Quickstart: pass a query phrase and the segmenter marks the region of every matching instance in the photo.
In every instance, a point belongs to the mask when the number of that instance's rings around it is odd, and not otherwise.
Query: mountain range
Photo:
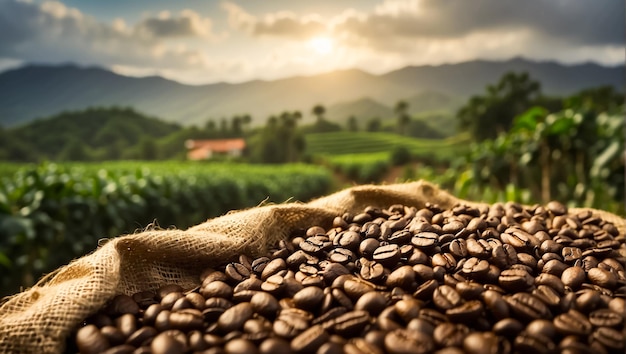
[[[531,77],[541,83],[543,92],[550,95],[566,95],[591,87],[611,85],[623,92],[625,72],[624,66],[607,67],[592,63],[565,65],[554,62],[539,62],[518,58],[505,61],[487,61],[481,60],[435,66],[411,66],[379,75],[375,75],[356,69],[337,71],[311,76],[301,76],[269,81],[259,80],[241,83],[218,83],[195,86],[183,84],[155,76],[139,78],[123,76],[102,68],[77,66],[72,64],[54,66],[44,65],[29,65],[0,73],[0,126],[21,125],[33,120],[66,111],[98,106],[112,106],[131,107],[147,114],[184,125],[203,124],[209,119],[217,120],[237,114],[251,114],[254,124],[264,122],[270,114],[279,114],[286,110],[300,110],[309,119],[312,106],[319,103],[327,107],[327,116],[329,120],[344,121],[351,115],[363,120],[376,116],[383,117],[392,115],[392,106],[400,99],[406,100],[412,113],[436,111],[451,111],[459,107],[469,96],[483,92],[486,85],[494,83],[507,71],[528,72]]]

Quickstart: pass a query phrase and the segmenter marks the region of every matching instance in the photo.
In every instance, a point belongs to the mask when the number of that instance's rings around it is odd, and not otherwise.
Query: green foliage
[[[137,162],[120,162],[99,164],[44,164],[37,166],[20,166],[13,164],[0,164],[0,286],[4,294],[17,291],[19,286],[30,286],[42,274],[94,249],[99,239],[130,233],[156,220],[163,227],[174,225],[182,229],[231,210],[254,206],[264,201],[283,202],[291,198],[303,201],[328,193],[331,183],[330,175],[325,168],[305,165],[289,165],[275,166],[178,162],[157,163]]]
[[[518,74],[511,72],[504,75],[497,84],[487,86],[485,95],[479,96],[473,96],[466,105],[461,108],[458,113],[459,122],[462,129],[468,131],[474,139],[480,141],[491,138],[495,138],[498,134],[506,132],[510,129],[515,117],[531,107],[541,94],[539,82],[532,80],[527,73]]]
[[[339,155],[365,153],[376,153],[380,152],[389,153],[397,146],[404,146],[410,151],[412,155],[423,161],[440,161],[449,160],[457,156],[466,149],[469,139],[467,135],[460,135],[446,139],[417,139],[391,133],[375,132],[353,132],[343,131],[320,134],[309,134],[305,135],[308,152],[315,155]]]
[[[396,145],[391,152],[390,156],[390,160],[391,162],[394,166],[398,166],[406,164],[410,162],[412,157],[411,154],[410,150],[405,146],[401,145]]]
[[[380,130],[382,126],[382,122],[380,118],[376,117],[374,117],[367,121],[366,127],[366,131],[371,132],[376,132]]]
[[[355,154],[349,154],[330,156],[325,157],[326,163],[336,172],[344,176],[354,183],[376,183],[381,181],[381,180],[389,170],[390,166],[389,157],[388,153]]]
[[[340,131],[342,130],[341,124],[333,123],[323,118],[317,120],[312,124],[304,126],[299,131],[304,134],[333,132]]]
[[[507,133],[473,146],[467,162],[472,166],[473,183],[477,185],[490,185],[502,191],[509,183],[529,191],[532,200],[545,202],[551,199],[567,201],[574,205],[599,208],[617,212],[623,211],[624,179],[624,160],[622,156],[625,145],[623,116],[618,112],[611,114],[594,112],[583,109],[568,109],[552,114],[540,107],[534,107],[515,119],[512,129]]]
[[[302,117],[299,111],[293,112],[283,112],[279,118],[272,116],[268,121],[267,125],[260,130],[250,138],[249,142],[252,161],[262,163],[284,163],[301,161],[305,152],[306,142],[302,133],[297,130],[297,123]]]

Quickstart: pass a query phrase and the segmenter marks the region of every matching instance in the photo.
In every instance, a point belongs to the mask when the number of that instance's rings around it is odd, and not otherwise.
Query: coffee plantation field
[[[306,134],[305,138],[308,153],[315,155],[340,155],[362,153],[370,153],[389,152],[395,147],[402,146],[406,147],[413,155],[418,156],[431,157],[439,159],[446,159],[452,157],[465,147],[469,141],[469,136],[462,134],[447,139],[435,140],[413,138],[385,132],[357,132],[341,131],[337,132]]]
[[[173,227],[184,228],[232,210],[255,206],[265,202],[281,203],[290,200],[304,201],[326,194],[331,190],[332,180],[330,172],[322,167],[298,164],[279,165],[273,166],[224,163],[158,162],[109,162],[105,163],[76,163],[58,164],[46,163],[39,165],[0,164],[0,287],[0,295],[17,291],[19,286],[29,286],[42,274],[96,248],[99,239],[108,238],[142,229],[155,221],[163,228]]]

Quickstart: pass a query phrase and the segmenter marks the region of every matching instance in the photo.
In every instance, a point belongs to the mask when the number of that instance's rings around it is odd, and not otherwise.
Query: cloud
[[[192,11],[186,10],[175,16],[165,13],[156,18],[146,18],[134,26],[128,26],[121,18],[109,24],[100,22],[96,19],[56,1],[46,1],[39,3],[20,1],[0,1],[0,57],[17,59],[29,62],[62,62],[71,61],[81,63],[109,66],[113,64],[162,67],[202,67],[206,59],[202,53],[181,45],[174,47],[165,41],[171,37],[212,37],[211,22]]]
[[[212,34],[212,24],[209,18],[203,18],[197,13],[191,10],[183,10],[179,16],[173,16],[167,11],[162,12],[158,17],[147,18],[142,21],[136,26],[135,30],[156,38],[167,37],[210,37]]]
[[[242,7],[230,2],[226,2],[221,5],[228,13],[229,24],[236,29],[242,30],[254,36],[275,36],[288,37],[294,39],[307,39],[325,33],[328,28],[320,16],[313,14],[302,16],[298,16],[292,12],[284,11],[268,14],[262,17],[257,17],[247,13]]]
[[[501,0],[386,0],[369,11],[346,10],[342,13],[329,18],[322,18],[312,15],[298,15],[287,12],[279,12],[257,16],[251,15],[234,3],[224,3],[223,7],[228,13],[231,27],[244,31],[253,36],[267,35],[298,39],[311,36],[328,30],[335,38],[341,38],[345,44],[383,50],[410,51],[419,40],[457,40],[477,34],[492,34],[491,40],[497,41],[500,35],[524,32],[541,42],[546,38],[561,41],[571,46],[624,46],[624,3],[620,0],[529,0],[523,1]]]

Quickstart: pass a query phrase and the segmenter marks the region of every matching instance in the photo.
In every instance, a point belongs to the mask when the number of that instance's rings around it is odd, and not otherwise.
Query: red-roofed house
[[[204,140],[188,140],[184,143],[187,149],[187,158],[190,160],[204,160],[213,158],[217,156],[237,157],[242,156],[244,150],[246,146],[245,140],[240,138],[235,139],[226,139]]]

